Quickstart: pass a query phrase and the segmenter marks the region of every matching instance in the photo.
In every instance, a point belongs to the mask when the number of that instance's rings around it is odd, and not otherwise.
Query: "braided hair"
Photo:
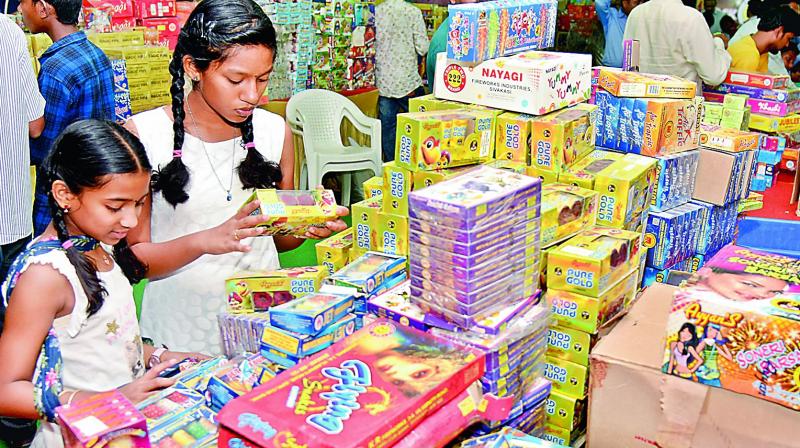
[[[152,170],[143,146],[137,138],[128,131],[114,122],[90,119],[76,122],[68,126],[56,140],[51,151],[43,163],[48,185],[52,185],[54,181],[63,181],[74,195],[80,194],[83,190],[100,187],[108,181],[107,176],[113,174],[148,173]],[[82,287],[89,301],[87,311],[89,315],[96,313],[103,304],[106,291],[98,277],[96,266],[92,260],[74,246],[66,245],[66,254],[70,262],[74,266]],[[131,283],[136,283],[145,277],[147,268],[135,255],[128,245],[127,240],[123,239],[113,247],[115,260]],[[65,213],[55,200],[51,189],[48,193],[48,201],[53,224],[60,242],[65,243],[70,237],[65,218]]]
[[[251,0],[204,0],[193,10],[181,32],[169,68],[172,79],[171,88],[174,138],[172,160],[155,173],[153,179],[153,191],[162,193],[164,199],[174,207],[188,199],[186,188],[191,175],[181,157],[185,134],[185,113],[184,109],[185,95],[185,73],[183,62],[184,56],[189,56],[200,71],[206,71],[213,62],[222,63],[234,48],[245,46],[264,46],[272,50],[274,56],[277,49],[276,33],[270,20],[259,6]],[[237,168],[238,176],[245,189],[258,188],[274,188],[281,180],[280,167],[274,162],[266,160],[256,149],[254,141],[252,115],[239,125],[242,135],[242,145],[247,151],[246,157]]]

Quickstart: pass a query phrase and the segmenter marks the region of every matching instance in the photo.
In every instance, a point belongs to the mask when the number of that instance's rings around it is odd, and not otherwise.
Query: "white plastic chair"
[[[371,170],[376,177],[382,175],[381,128],[379,119],[367,117],[352,101],[341,95],[328,90],[310,89],[301,92],[291,97],[286,108],[287,122],[292,132],[302,138],[304,147],[305,157],[300,176],[300,189],[306,189],[310,185],[314,187],[321,184],[324,175],[330,172],[342,173],[342,205],[349,205],[350,199],[352,171]],[[358,131],[370,136],[370,147],[361,146],[352,138],[348,138],[350,145],[346,146],[342,143],[341,126],[343,118],[348,119]]]

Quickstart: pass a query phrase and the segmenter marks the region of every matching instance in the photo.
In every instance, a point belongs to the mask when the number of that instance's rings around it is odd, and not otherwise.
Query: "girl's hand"
[[[155,366],[148,371],[140,378],[120,388],[119,391],[129,399],[132,403],[136,404],[144,400],[153,393],[173,385],[176,381],[171,378],[160,378],[158,375],[167,368],[172,366],[177,362],[173,360],[169,360],[161,363]]]
[[[325,227],[313,227],[308,230],[304,236],[305,238],[312,239],[323,239],[328,237],[333,233],[342,231],[347,228],[347,224],[341,219],[337,219],[326,222]],[[336,212],[339,217],[346,216],[350,213],[348,207],[339,206]]]
[[[161,361],[174,361],[176,364],[188,358],[192,358],[201,361],[206,360],[211,358],[203,353],[188,352],[166,351],[161,356]]]
[[[263,234],[265,230],[263,227],[256,228],[256,226],[264,221],[264,217],[259,215],[253,216],[249,215],[260,207],[260,202],[256,200],[244,206],[231,218],[222,224],[216,227],[203,232],[201,237],[204,245],[204,253],[215,255],[219,255],[234,252],[249,252],[251,247],[242,243],[243,239],[259,236]]]

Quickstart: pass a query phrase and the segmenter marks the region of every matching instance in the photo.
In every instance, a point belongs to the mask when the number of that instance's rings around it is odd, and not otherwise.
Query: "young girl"
[[[259,217],[246,217],[255,207],[245,207],[239,215],[212,229],[162,244],[149,244],[138,259],[129,248],[126,237],[136,225],[149,190],[151,166],[140,142],[126,130],[114,123],[89,120],[70,125],[57,140],[44,164],[52,222],[15,262],[3,287],[3,297],[8,305],[4,329],[0,339],[0,415],[53,421],[55,407],[80,401],[94,393],[117,388],[135,403],[151,392],[170,385],[173,381],[157,377],[162,370],[175,362],[195,354],[166,351],[142,344],[130,284],[150,275],[164,276],[203,254],[217,254],[248,249],[230,235],[235,231],[253,235]],[[62,445],[60,432],[55,424],[43,422],[33,443],[37,447],[57,447]],[[114,247],[112,256],[100,243]]]
[[[131,246],[140,255],[139,243],[164,241],[214,225],[237,211],[256,188],[292,189],[294,185],[294,150],[290,133],[282,118],[256,107],[268,84],[276,49],[276,32],[261,8],[251,0],[203,0],[191,14],[179,37],[170,68],[173,77],[171,109],[161,108],[135,115],[127,126],[141,138],[151,160],[161,170],[155,175],[152,202],[145,204],[141,225],[131,235]],[[277,252],[294,249],[303,241],[292,237],[261,237],[248,242],[252,250],[246,253],[198,259],[172,277],[149,284],[144,296],[141,322],[144,336],[173,349],[216,353],[220,351],[216,315],[225,308],[225,279],[243,270],[268,270],[279,268]],[[340,219],[306,235],[311,238],[322,238],[347,227]],[[191,92],[186,95],[184,77],[191,79]],[[255,235],[238,233],[234,236],[241,239]],[[340,208],[340,216],[347,213],[346,208]]]
[[[673,306],[674,310],[680,310],[692,302],[703,298],[715,300],[729,300],[739,302],[738,307],[747,308],[749,303],[751,307],[756,307],[765,302],[769,302],[781,294],[787,291],[789,285],[787,281],[763,275],[715,267],[703,267],[689,279],[681,290],[676,293]]]

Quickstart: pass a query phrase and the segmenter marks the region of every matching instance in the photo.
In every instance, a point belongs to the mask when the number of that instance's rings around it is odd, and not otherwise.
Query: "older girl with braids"
[[[136,243],[165,241],[215,225],[236,213],[255,188],[293,189],[294,180],[294,150],[290,133],[282,118],[256,107],[268,84],[276,49],[276,35],[273,26],[260,7],[251,0],[203,0],[191,14],[179,37],[170,68],[173,79],[171,108],[161,108],[135,115],[126,125],[141,139],[153,164],[157,166],[150,203],[145,204],[141,225],[129,238],[137,255],[148,249]],[[216,316],[225,306],[224,280],[234,273],[245,270],[279,268],[278,251],[295,249],[303,240],[291,237],[261,237],[246,241],[250,248],[248,252],[199,259],[171,277],[148,284],[144,297],[141,323],[144,336],[173,349],[219,353],[219,346]],[[306,235],[310,238],[322,238],[347,227],[340,219]],[[238,240],[258,235],[255,229],[237,230],[230,236]],[[191,81],[191,91],[187,95],[186,77]]]
[[[164,351],[142,343],[130,284],[151,276],[164,276],[205,254],[218,254],[248,249],[229,236],[234,230],[258,224],[258,217],[246,216],[256,208],[247,206],[236,216],[217,227],[160,244],[143,243],[138,257],[129,247],[126,238],[131,229],[136,227],[150,188],[151,166],[142,145],[131,133],[115,123],[87,120],[70,125],[56,141],[43,167],[50,189],[48,196],[52,221],[42,235],[29,245],[12,266],[2,292],[8,305],[4,331],[0,337],[0,415],[44,419],[32,446],[49,448],[62,446],[60,431],[52,422],[56,406],[86,399],[91,394],[117,388],[135,403],[151,392],[172,384],[171,380],[157,377],[159,373],[174,362],[196,354]],[[110,254],[102,244],[114,248]]]

